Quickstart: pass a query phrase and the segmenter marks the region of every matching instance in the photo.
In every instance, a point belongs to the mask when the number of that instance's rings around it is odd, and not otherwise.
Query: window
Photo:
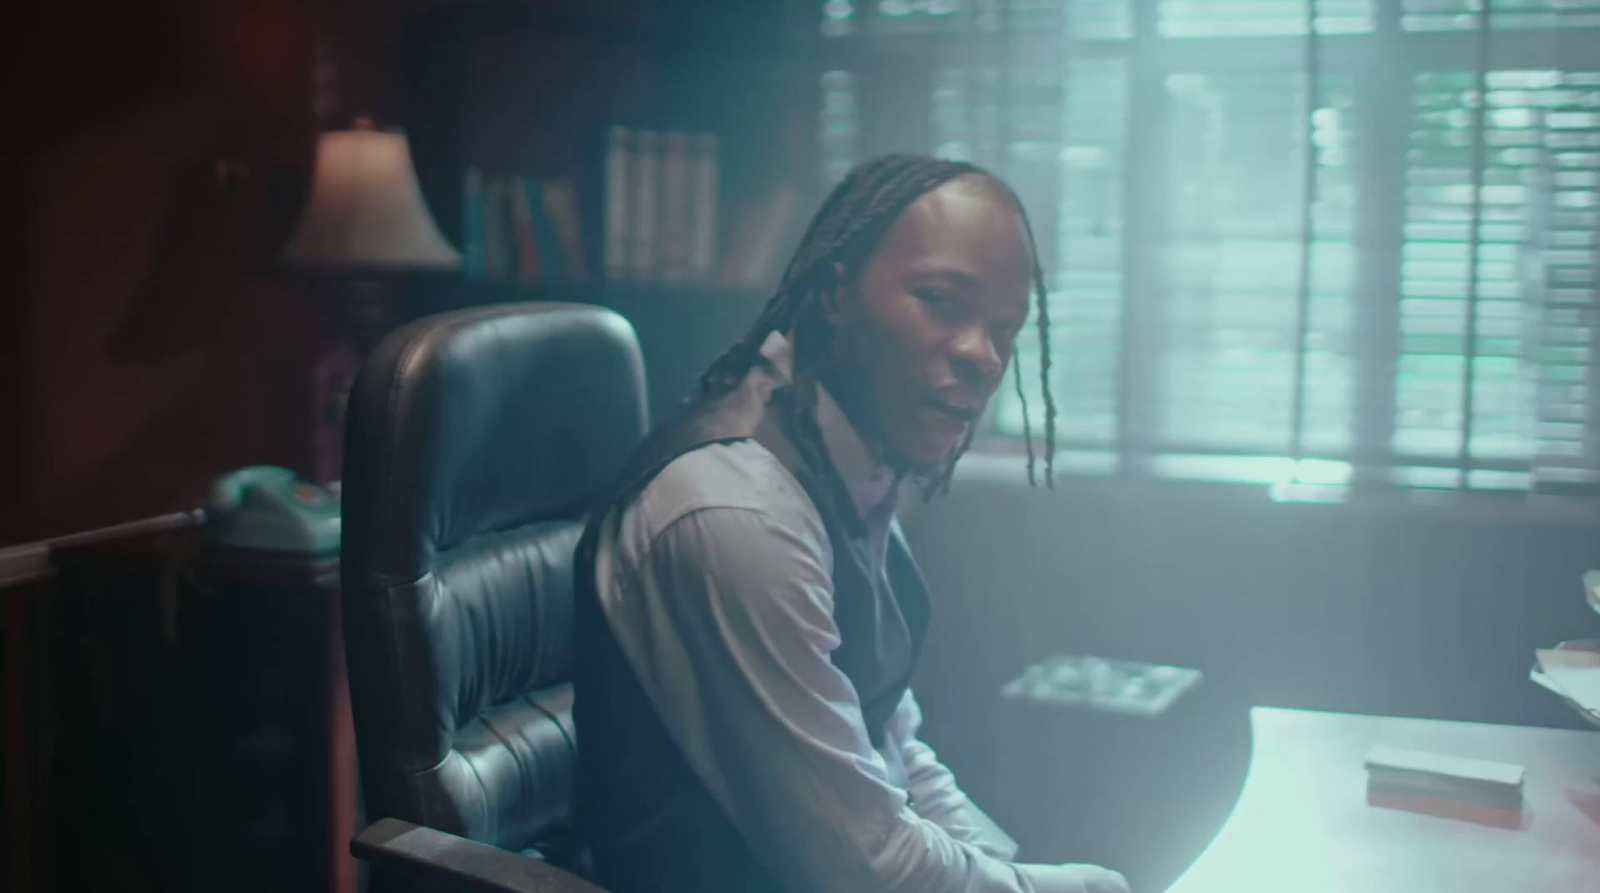
[[[1349,151],[1352,92],[1348,77],[1326,78],[1312,110],[1303,73],[1270,69],[1220,72],[1175,71],[1164,78],[1167,115],[1156,136],[1166,148],[1167,236],[1161,245],[1166,277],[1157,341],[1160,376],[1155,386],[1163,404],[1154,439],[1162,451],[1286,455],[1294,448],[1297,410],[1302,451],[1344,457],[1350,448],[1352,367],[1350,358],[1353,206]],[[1314,154],[1314,175],[1308,182],[1306,154]],[[1299,294],[1309,289],[1304,309]]]
[[[1478,73],[1468,70],[1419,72],[1413,82],[1413,119],[1409,142],[1394,450],[1404,458],[1435,464],[1406,466],[1401,476],[1454,482],[1465,468],[1475,487],[1527,489],[1537,472],[1559,484],[1582,482],[1595,463],[1588,426],[1600,180],[1600,72],[1494,70],[1483,72],[1484,115],[1477,116]]]
[[[1123,471],[1286,483],[1589,492],[1600,484],[1596,418],[1596,256],[1600,249],[1600,68],[1590,56],[1600,37],[1600,0],[1494,0],[1486,17],[1479,0],[837,0],[821,4],[821,174],[829,184],[863,156],[901,148],[972,160],[1004,174],[1028,203],[1049,283],[1059,442],[1068,456],[1107,457]],[[1009,387],[995,399],[993,431],[1002,441],[1022,432],[1021,405]],[[1021,342],[1025,394],[1038,415],[1037,346]],[[906,126],[906,108],[919,109],[923,126]]]

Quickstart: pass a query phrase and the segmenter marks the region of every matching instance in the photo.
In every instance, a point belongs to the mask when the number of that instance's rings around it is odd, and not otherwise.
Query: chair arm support
[[[602,889],[571,873],[539,860],[394,818],[384,818],[370,825],[355,836],[350,845],[351,855],[397,874],[411,877],[425,885],[471,893],[605,893]]]

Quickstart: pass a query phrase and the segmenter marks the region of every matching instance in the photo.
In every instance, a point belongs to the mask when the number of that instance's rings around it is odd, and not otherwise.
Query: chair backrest
[[[575,768],[570,679],[573,663],[572,555],[587,510],[644,434],[647,424],[643,365],[632,328],[618,315],[596,307],[566,304],[521,304],[458,311],[418,321],[389,335],[364,363],[349,401],[343,486],[344,546],[342,562],[344,631],[362,782],[369,818],[397,817],[507,849],[526,850],[562,840]]]

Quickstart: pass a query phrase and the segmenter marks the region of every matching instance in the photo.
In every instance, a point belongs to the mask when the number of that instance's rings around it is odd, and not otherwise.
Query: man
[[[1035,292],[1042,340],[1048,328],[1043,288],[1025,213],[1009,187],[971,164],[897,154],[862,163],[826,198],[760,320],[703,376],[701,398],[642,445],[610,505],[597,513],[578,549],[578,829],[594,860],[597,879],[615,893],[777,893],[781,891],[1122,893],[1122,876],[1099,867],[1012,864],[1016,846],[968,800],[930,749],[915,738],[921,716],[908,685],[927,622],[926,590],[893,519],[898,487],[907,477],[933,491],[947,484],[988,400],[1002,381]],[[1055,426],[1047,397],[1047,464]]]

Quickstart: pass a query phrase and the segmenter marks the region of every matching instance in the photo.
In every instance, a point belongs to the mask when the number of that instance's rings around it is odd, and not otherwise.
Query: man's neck
[[[869,402],[859,390],[845,383],[853,376],[840,372],[836,367],[826,366],[818,369],[818,381],[835,402],[861,441],[870,452],[875,461],[888,467],[898,480],[903,478],[930,479],[941,471],[937,468],[930,468],[895,449],[882,434],[878,414],[866,408]]]
[[[899,482],[903,475],[891,460],[891,454],[883,449],[881,440],[874,436],[874,427],[862,424],[862,413],[851,413],[825,378],[818,376],[816,420],[823,437],[829,458],[850,492],[852,499],[864,520],[878,513],[885,502],[892,502]]]

